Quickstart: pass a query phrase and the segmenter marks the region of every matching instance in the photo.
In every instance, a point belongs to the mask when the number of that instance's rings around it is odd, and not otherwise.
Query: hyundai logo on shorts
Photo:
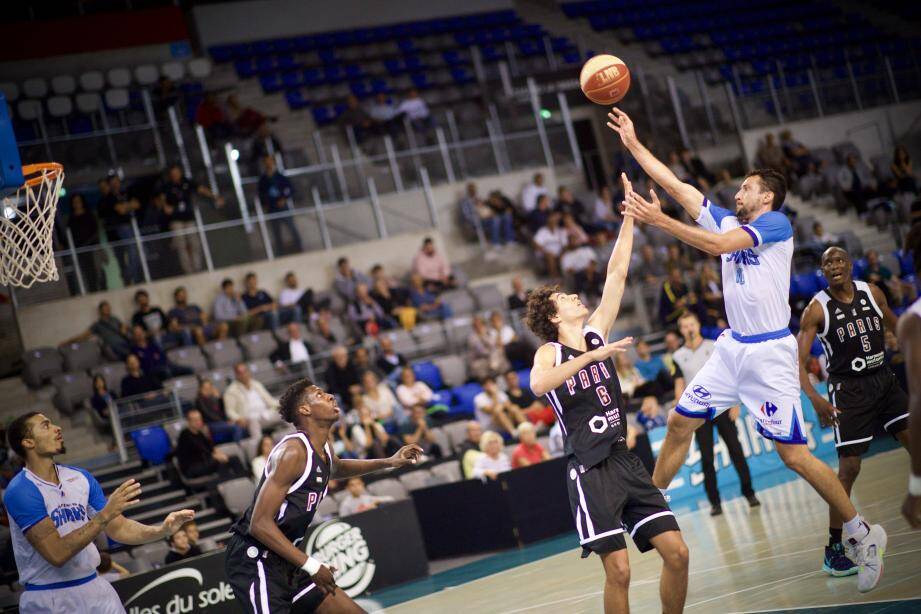
[[[708,399],[711,397],[711,393],[705,388],[703,386],[697,385],[692,389],[695,395],[702,399]]]

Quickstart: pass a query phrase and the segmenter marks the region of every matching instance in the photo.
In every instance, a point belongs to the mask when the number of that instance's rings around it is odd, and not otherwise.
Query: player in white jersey
[[[25,468],[12,479],[2,498],[10,519],[10,528],[19,579],[25,590],[20,599],[19,609],[22,614],[55,614],[66,613],[123,614],[125,611],[113,587],[95,573],[101,559],[93,541],[100,532],[123,544],[138,545],[159,540],[173,534],[195,515],[190,509],[173,512],[158,526],[144,525],[122,516],[124,510],[138,503],[142,487],[133,479],[126,480],[107,499],[95,478],[85,469],[56,464],[53,456],[65,453],[62,430],[41,413],[30,412],[15,419],[8,427],[8,444],[25,462]]]
[[[913,528],[921,528],[921,299],[917,299],[900,318],[898,324],[898,339],[905,358],[909,391],[909,449],[912,460],[911,473],[909,477],[909,490],[902,508],[902,514]],[[916,222],[906,237],[904,246],[906,252],[912,253],[915,271],[921,273],[921,223]]]
[[[685,224],[664,214],[654,190],[649,202],[633,191],[627,197],[625,214],[645,223],[659,227],[672,236],[721,260],[725,303],[730,328],[717,341],[714,354],[687,386],[670,418],[652,479],[661,490],[667,488],[686,458],[695,429],[740,402],[745,404],[761,435],[773,441],[783,463],[806,479],[840,516],[847,519],[843,528],[859,566],[858,587],[861,592],[872,590],[879,582],[887,536],[882,526],[864,523],[832,469],[809,452],[802,429],[803,420],[800,400],[797,344],[788,327],[790,318],[789,289],[793,249],[792,226],[780,211],[786,194],[786,181],[780,173],[769,169],[749,172],[736,195],[735,213],[712,204],[694,186],[684,183],[638,141],[631,119],[616,107],[609,115],[609,124],[646,173],[670,195],[701,228]]]

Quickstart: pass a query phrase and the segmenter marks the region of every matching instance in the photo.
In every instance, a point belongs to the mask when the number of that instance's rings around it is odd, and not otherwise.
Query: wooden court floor
[[[763,505],[751,511],[740,497],[724,503],[724,516],[713,518],[704,510],[677,515],[691,554],[689,589],[686,612],[751,612],[834,607],[834,611],[848,610],[849,604],[879,604],[852,609],[862,612],[921,612],[921,602],[899,603],[910,599],[921,599],[921,531],[911,531],[898,512],[907,487],[908,455],[901,448],[865,459],[862,471],[852,496],[860,512],[872,522],[882,524],[889,534],[883,577],[877,589],[864,595],[856,590],[856,576],[833,579],[820,571],[827,534],[827,506],[801,478],[758,493]],[[387,608],[387,614],[450,613],[542,613],[567,614],[602,612],[603,572],[598,558],[580,559],[580,549],[573,550],[538,560]],[[630,596],[632,612],[660,612],[658,593],[659,559],[654,552],[642,555],[631,546],[632,579]]]

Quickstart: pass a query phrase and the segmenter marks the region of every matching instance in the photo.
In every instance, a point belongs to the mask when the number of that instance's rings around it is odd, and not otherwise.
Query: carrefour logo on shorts
[[[778,411],[778,407],[774,404],[770,402],[765,402],[760,408],[761,413],[769,417],[771,417]]]
[[[700,385],[696,385],[693,389],[695,395],[702,399],[708,399],[711,397],[711,393],[707,389]]]
[[[307,554],[320,560],[326,565],[337,568],[335,576],[336,583],[351,597],[359,596],[370,584],[373,579],[376,568],[374,561],[370,557],[370,551],[367,543],[359,528],[339,520],[331,520],[320,525],[314,530],[306,544]]]

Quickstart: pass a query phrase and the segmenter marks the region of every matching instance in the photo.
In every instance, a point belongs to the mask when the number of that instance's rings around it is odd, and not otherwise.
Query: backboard
[[[0,195],[14,191],[24,184],[22,166],[8,105],[4,95],[0,91]]]

